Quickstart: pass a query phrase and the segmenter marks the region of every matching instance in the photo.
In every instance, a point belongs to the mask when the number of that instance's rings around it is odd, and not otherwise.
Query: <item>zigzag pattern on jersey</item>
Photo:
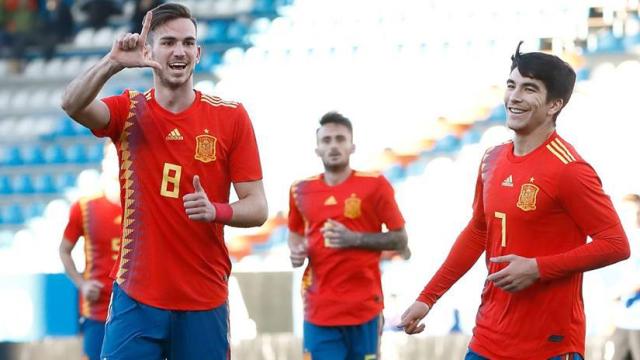
[[[132,234],[138,225],[135,222],[134,211],[135,199],[134,194],[135,186],[133,168],[132,170],[131,139],[131,128],[136,120],[137,114],[140,114],[145,98],[151,94],[148,92],[143,95],[134,91],[129,91],[130,103],[130,107],[129,112],[124,124],[120,140],[121,148],[121,173],[120,177],[123,182],[122,189],[124,196],[122,230],[122,239],[119,268],[116,277],[116,281],[120,286],[126,280],[129,269],[130,254],[133,249],[133,238]]]
[[[201,101],[206,103],[215,107],[223,106],[233,108],[237,108],[239,103],[238,102],[230,101],[226,101],[216,96],[201,94]]]
[[[564,164],[567,164],[576,161],[576,159],[566,146],[561,142],[559,138],[556,138],[546,145],[546,148]]]

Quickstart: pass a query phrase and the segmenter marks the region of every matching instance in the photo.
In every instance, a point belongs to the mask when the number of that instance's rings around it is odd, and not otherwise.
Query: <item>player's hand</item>
[[[396,327],[400,329],[404,329],[405,333],[410,335],[420,333],[425,329],[425,324],[420,322],[426,317],[430,310],[430,307],[426,304],[420,301],[416,301],[402,314],[401,319],[401,323]]]
[[[305,260],[308,256],[308,247],[306,239],[302,243],[295,245],[290,246],[290,258],[292,266],[295,268],[299,267],[303,265]]]
[[[494,263],[509,263],[505,268],[488,276],[487,280],[493,282],[495,286],[509,292],[516,292],[525,289],[534,283],[540,276],[537,261],[533,258],[527,258],[511,254],[492,258],[489,260]]]
[[[328,247],[341,248],[358,246],[362,237],[362,233],[350,231],[346,226],[339,222],[331,219],[328,219],[321,230],[323,236],[326,242]]]
[[[198,175],[193,176],[193,185],[195,192],[187,194],[183,197],[183,200],[185,211],[189,219],[197,221],[210,222],[214,221],[216,217],[216,211],[201,184]]]
[[[97,301],[99,297],[101,289],[105,286],[102,283],[96,280],[84,280],[80,285],[80,291],[82,295],[85,300],[91,303]]]
[[[114,42],[108,58],[124,68],[149,67],[156,69],[161,70],[162,66],[157,62],[151,59],[151,53],[146,47],[146,40],[150,27],[152,16],[152,12],[148,11],[143,21],[143,26],[140,34],[132,33],[121,34]]]

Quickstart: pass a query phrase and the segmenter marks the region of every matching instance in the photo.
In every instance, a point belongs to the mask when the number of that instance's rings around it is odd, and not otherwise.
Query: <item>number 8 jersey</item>
[[[110,121],[106,128],[92,131],[98,137],[111,137],[118,150],[120,165],[121,201],[123,210],[122,239],[119,257],[111,275],[129,296],[147,305],[170,310],[203,310],[215,308],[227,300],[227,279],[230,273],[231,265],[224,241],[223,224],[192,221],[186,215],[182,199],[184,195],[194,192],[192,182],[194,175],[199,175],[203,187],[212,202],[228,203],[231,183],[255,181],[262,179],[262,174],[256,140],[251,122],[243,106],[195,91],[195,100],[190,107],[179,113],[171,113],[157,104],[153,88],[145,93],[129,91],[102,100],[110,109]]]

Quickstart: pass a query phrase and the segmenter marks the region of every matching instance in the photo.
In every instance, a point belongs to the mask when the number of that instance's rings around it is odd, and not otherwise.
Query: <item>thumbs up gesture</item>
[[[183,197],[183,201],[186,213],[189,219],[197,221],[211,222],[215,220],[216,216],[215,208],[212,204],[200,182],[198,174],[193,177],[193,182],[194,192],[187,194]]]

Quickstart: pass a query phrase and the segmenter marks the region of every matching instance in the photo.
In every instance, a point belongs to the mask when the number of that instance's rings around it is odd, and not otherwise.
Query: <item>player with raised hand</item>
[[[187,7],[169,2],[155,8],[145,17],[141,34],[125,34],[116,40],[110,52],[93,67],[69,83],[63,98],[63,109],[75,120],[91,129],[96,136],[111,138],[117,147],[120,161],[121,204],[123,209],[122,238],[118,261],[111,274],[115,281],[110,313],[106,326],[102,355],[103,359],[229,359],[227,281],[232,267],[224,240],[223,225],[243,227],[260,226],[267,218],[267,209],[257,144],[251,122],[242,104],[201,93],[193,88],[193,70],[200,58],[196,23]],[[153,87],[144,93],[126,89],[123,94],[97,100],[96,96],[108,80],[123,68],[150,67],[153,72]],[[229,205],[231,184],[239,200]]]

